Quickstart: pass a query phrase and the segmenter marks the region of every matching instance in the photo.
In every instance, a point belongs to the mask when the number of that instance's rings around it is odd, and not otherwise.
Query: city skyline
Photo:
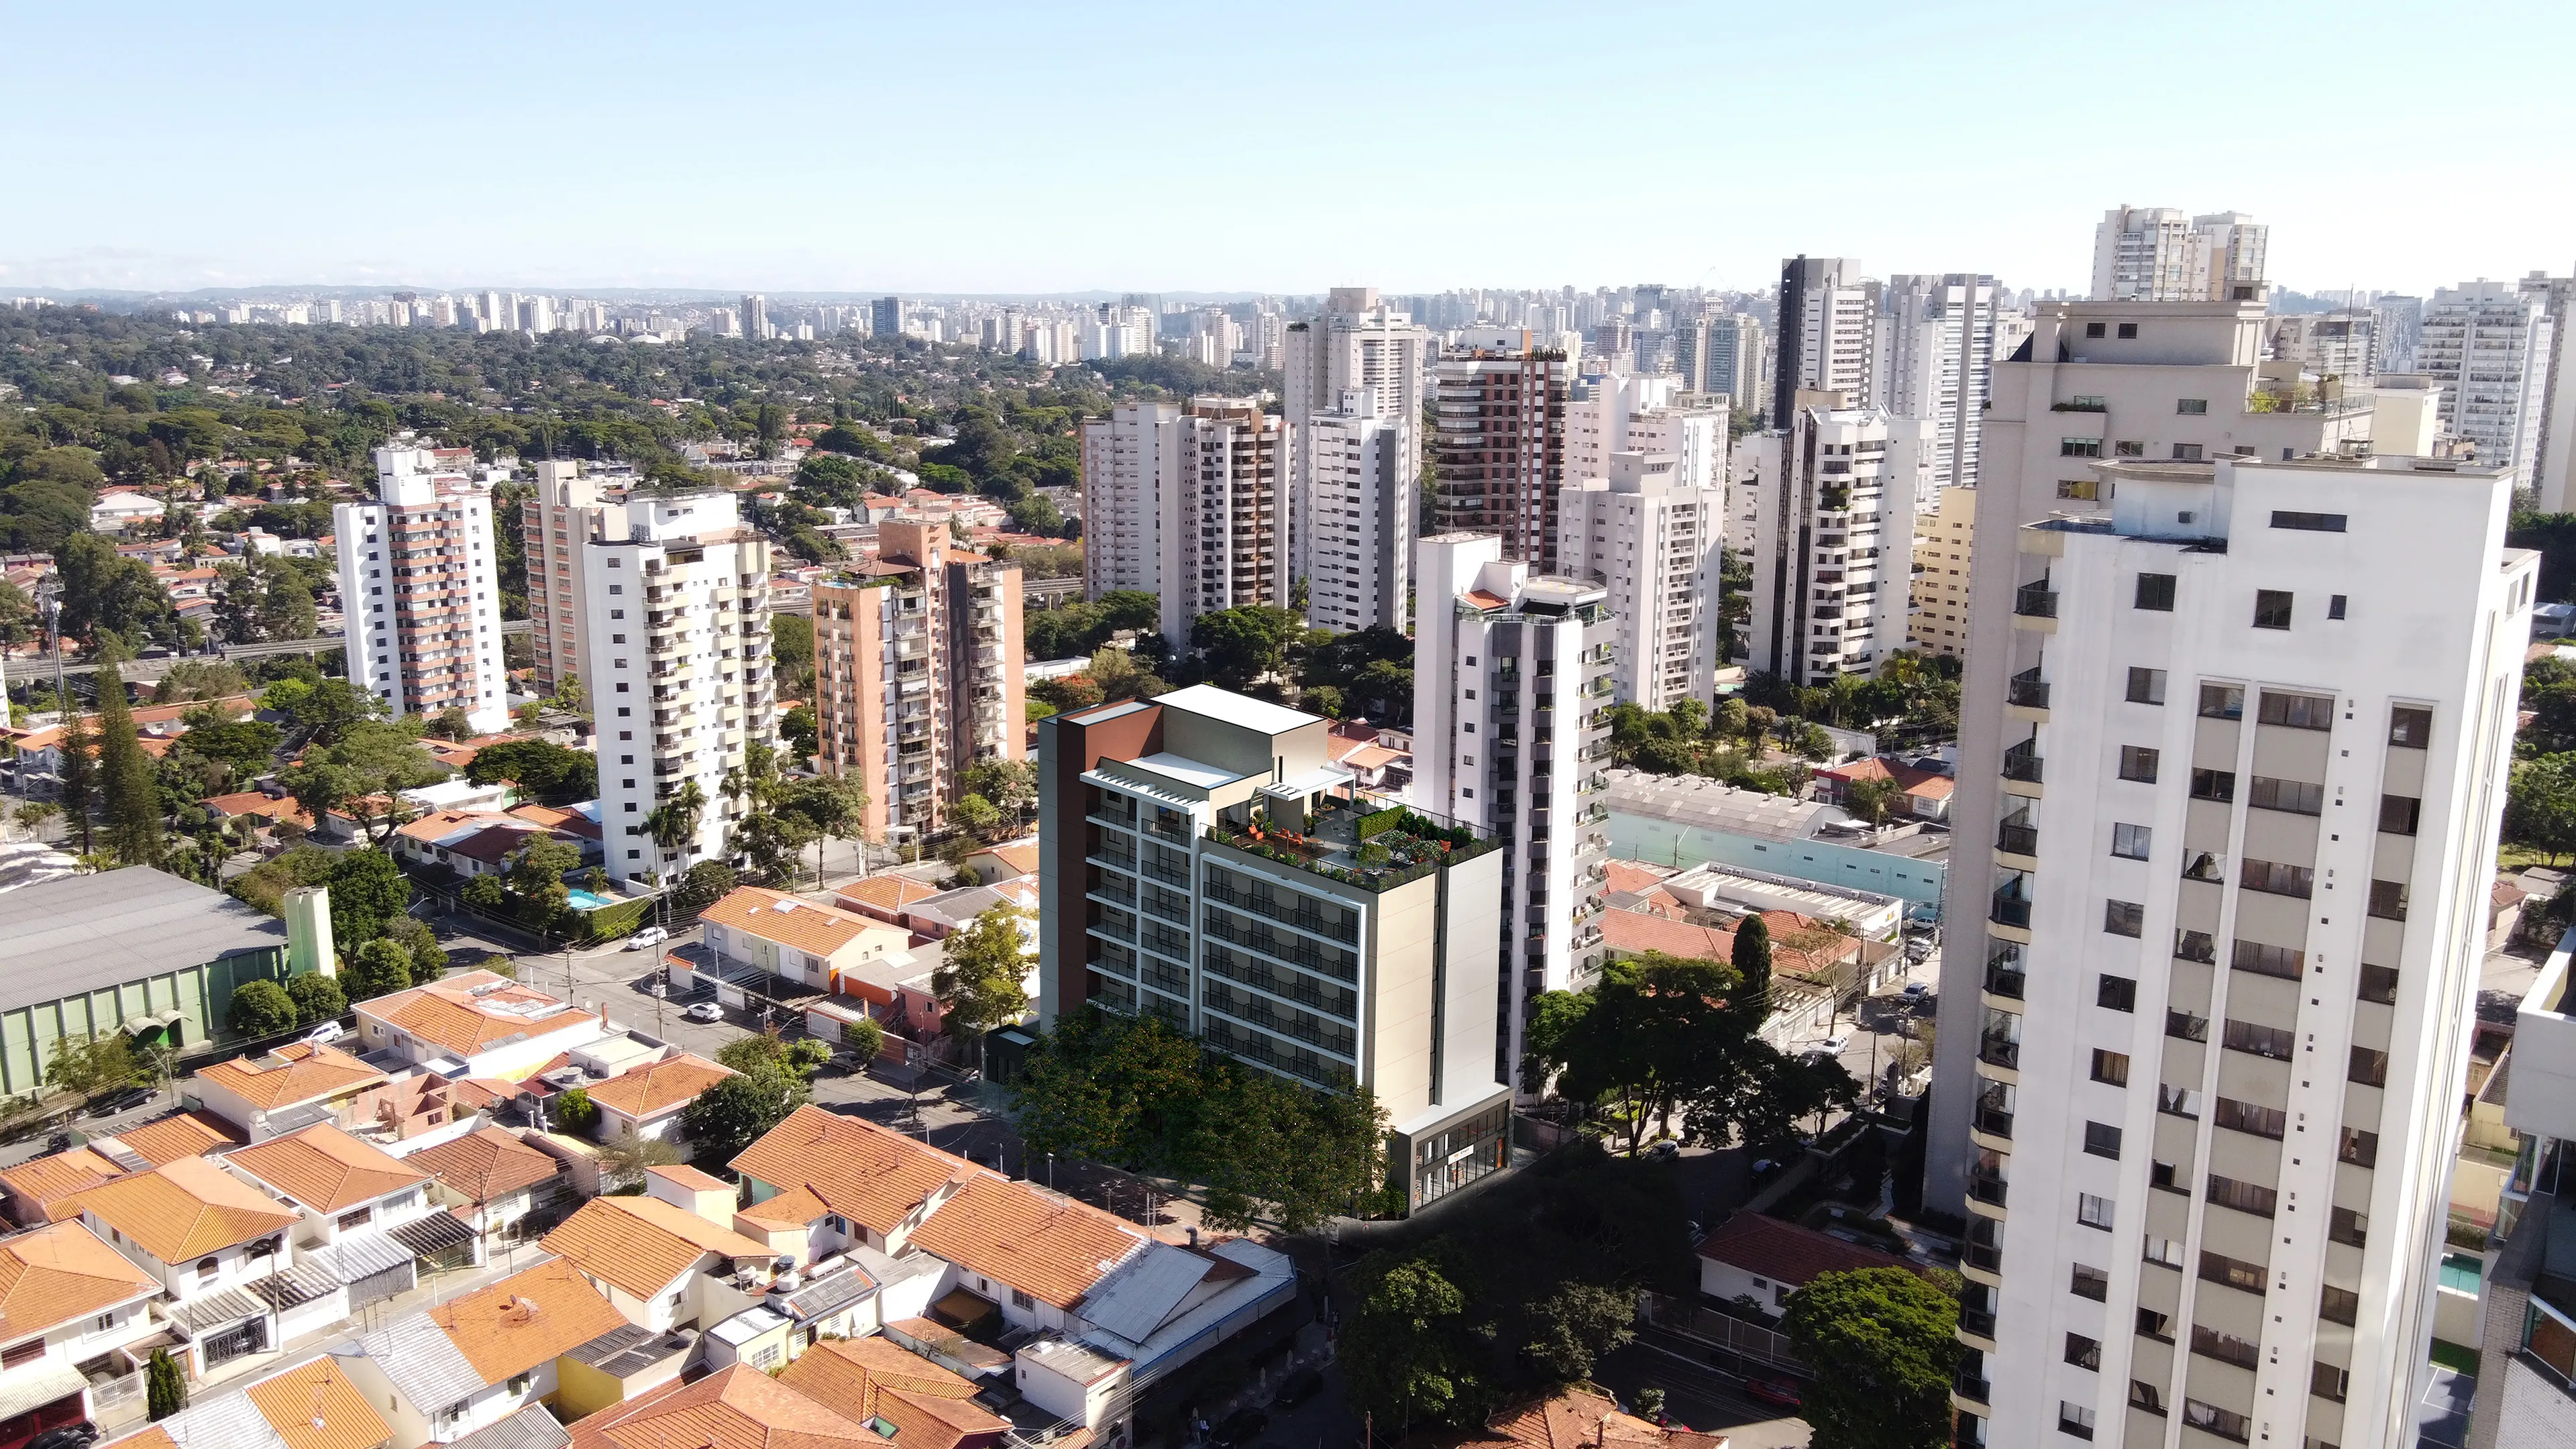
[[[2450,136],[2547,135],[2569,120],[2566,96],[2541,86],[2468,87],[2443,102],[2453,126],[2366,131],[2322,145],[2248,121],[2258,71],[2206,63],[2213,33],[2244,58],[2315,56],[2347,97],[2400,97],[2439,86],[2411,13],[2339,11],[2331,35],[2297,14],[2207,9],[2142,30],[2119,17],[2005,6],[1864,7],[1842,21],[1891,71],[1825,107],[1801,102],[1849,59],[1805,45],[1787,17],[1639,9],[1615,27],[1564,26],[1561,11],[1481,10],[1471,31],[1449,16],[1314,9],[1288,21],[1138,5],[1114,15],[997,7],[964,24],[944,12],[771,13],[601,23],[593,12],[487,14],[513,37],[507,59],[459,65],[438,36],[472,35],[478,14],[288,16],[145,9],[111,29],[79,10],[22,14],[16,32],[34,67],[4,122],[22,194],[57,200],[0,218],[0,287],[45,289],[370,284],[1020,293],[1139,289],[1313,293],[1361,276],[1392,292],[1502,283],[1764,286],[1785,254],[1848,255],[1873,272],[1979,270],[2013,285],[2082,291],[2093,222],[2117,204],[2242,209],[2273,226],[2272,278],[2304,290],[2355,286],[2408,292],[2565,264],[2576,196],[2529,183],[2510,148],[2461,149]],[[243,159],[158,168],[150,186],[108,182],[169,145],[170,108],[99,104],[101,66],[136,96],[203,96],[205,134]],[[2413,175],[2453,195],[2515,195],[2470,229],[2422,226]],[[1286,124],[1279,96],[1311,108],[1347,107],[1402,144],[1346,145],[1336,128]],[[2546,53],[2564,13],[2495,4],[2484,27]],[[1504,120],[1514,145],[1457,149],[1440,138],[1471,113]],[[1981,75],[1975,103],[1932,102],[1928,77]],[[1313,204],[1241,210],[1246,177]],[[2141,145],[2140,95],[2153,97],[2153,146]],[[1614,111],[1586,89],[1619,76]],[[1488,97],[1547,95],[1525,110]],[[1641,224],[1601,227],[1605,207]],[[1921,136],[1919,160],[1888,145]],[[725,102],[738,81],[758,108]]]

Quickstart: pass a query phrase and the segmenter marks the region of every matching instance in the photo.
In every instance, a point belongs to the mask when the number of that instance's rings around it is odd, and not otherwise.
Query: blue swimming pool
[[[568,889],[568,903],[577,910],[594,910],[615,904],[614,901],[577,888]]]

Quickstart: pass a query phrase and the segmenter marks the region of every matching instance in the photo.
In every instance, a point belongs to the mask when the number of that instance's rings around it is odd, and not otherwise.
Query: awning
[[[226,1288],[214,1294],[167,1305],[166,1315],[188,1328],[193,1336],[203,1336],[254,1316],[265,1315],[269,1310],[268,1305],[245,1288]]]
[[[302,1249],[299,1264],[314,1264],[343,1284],[352,1284],[410,1263],[417,1253],[386,1231],[372,1229],[343,1233],[336,1243]]]
[[[417,1257],[427,1257],[472,1243],[477,1235],[472,1228],[449,1213],[440,1212],[389,1229],[387,1234]]]
[[[318,1264],[298,1261],[286,1270],[249,1285],[248,1291],[257,1296],[264,1305],[283,1311],[325,1298],[341,1291],[343,1285],[334,1274]]]
[[[129,1036],[141,1036],[160,1031],[185,1018],[185,1013],[179,1010],[172,1009],[154,1013],[140,1014],[127,1018],[122,1025],[122,1031]]]
[[[5,1386],[0,1386],[0,1420],[11,1419],[81,1393],[87,1386],[86,1377],[69,1363],[56,1363],[21,1373],[12,1372]]]

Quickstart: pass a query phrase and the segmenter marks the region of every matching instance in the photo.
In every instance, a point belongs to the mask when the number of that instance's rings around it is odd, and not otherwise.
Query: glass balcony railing
[[[2057,615],[2058,596],[2045,579],[2036,583],[2021,586],[2016,592],[2014,613],[2019,616],[2054,619]]]

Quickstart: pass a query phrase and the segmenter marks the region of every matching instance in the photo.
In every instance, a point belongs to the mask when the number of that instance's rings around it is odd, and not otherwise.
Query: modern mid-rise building
[[[1415,800],[1436,813],[1473,826],[1505,844],[1500,884],[1494,1070],[1497,1080],[1516,1081],[1531,1004],[1541,992],[1584,988],[1599,979],[1608,846],[1605,765],[1618,629],[1604,584],[1546,575],[1505,554],[1502,540],[1491,534],[1443,534],[1422,539],[1417,548],[1418,625],[1415,682]]]
[[[1330,721],[1205,685],[1147,700],[1119,702],[1039,721],[1040,1024],[1049,1027],[1089,1003],[1124,1013],[1153,1012],[1237,1059],[1314,1088],[1352,1081],[1370,1088],[1389,1115],[1390,1155],[1415,1207],[1507,1163],[1510,1090],[1495,1070],[1496,950],[1506,859],[1489,833],[1353,797],[1351,773],[1330,762]]]
[[[775,739],[774,678],[768,631],[769,544],[759,531],[742,523],[730,491],[637,497],[595,509],[583,565],[588,583],[584,637],[591,652],[587,689],[594,717],[606,869],[619,882],[648,874],[658,879],[707,859],[728,858],[730,827],[749,807],[725,793],[726,774],[745,766],[747,745]],[[648,823],[657,806],[693,783],[704,804],[667,842],[655,838]]]
[[[941,828],[949,805],[961,795],[960,774],[978,761],[1025,759],[1025,688],[1019,567],[952,544],[947,524],[897,516],[879,523],[879,553],[873,561],[813,585],[819,767],[859,782],[866,790],[865,835],[922,837]]]
[[[1956,274],[1899,274],[1888,278],[1877,334],[1873,402],[1895,416],[1927,420],[1934,424],[1929,473],[1930,493],[1916,501],[1919,512],[1934,507],[1941,489],[1975,485],[1982,415],[1990,388],[1998,287],[1990,275]]]
[[[2176,209],[2123,206],[2109,209],[2096,229],[2091,296],[2094,301],[2264,301],[2268,228],[2237,212],[2191,217]]]
[[[2569,1386],[2576,1383],[2576,1000],[2569,995],[2570,943],[2563,938],[2516,1010],[2509,1057],[2489,1078],[2488,1102],[2498,1084],[2504,1088],[2503,1124],[2521,1143],[2503,1190],[2483,1263],[2478,1261],[2479,1361],[2466,1449],[2553,1449],[2569,1441],[2575,1408]]]
[[[1968,1104],[1959,1442],[1994,1449],[2059,1444],[2411,1444],[2448,1200],[2538,556],[2502,547],[2513,487],[2506,469],[2412,458],[2232,458],[2093,464],[2111,510],[2026,523],[1984,566],[2013,590],[2008,631],[1970,667],[2002,687],[2001,819],[1958,843],[1992,855],[1980,872],[1954,864],[1950,975],[1960,979]]]
[[[1852,407],[1871,404],[1877,331],[1882,309],[1882,283],[1862,277],[1856,259],[1799,257],[1783,261],[1778,296],[1778,324],[1771,419],[1775,427],[1787,428],[1799,391],[1831,391],[1843,393]]]
[[[1176,425],[1182,409],[1176,404],[1146,402],[1119,405],[1109,417],[1085,419],[1081,436],[1086,592],[1092,599],[1115,590],[1157,592],[1162,588],[1161,559],[1162,500],[1179,468]]]
[[[2555,333],[2544,292],[2523,290],[2511,282],[2480,281],[2438,290],[2424,311],[2416,346],[2414,373],[2439,383],[2442,430],[2474,445],[2478,461],[2512,468],[2518,486],[2529,487],[2535,479],[2547,399],[2547,383]],[[2559,506],[2563,499],[2558,500],[2542,499],[2544,507]]]
[[[1763,434],[1756,442],[1753,527],[1743,546],[1751,568],[1749,625],[1736,657],[1750,668],[1801,685],[1827,683],[1842,674],[1869,675],[1908,639],[1909,587],[1916,500],[1928,491],[1935,424],[1849,404],[1840,393],[1802,391],[1788,414],[1788,427]]]
[[[1301,491],[1303,574],[1308,584],[1307,626],[1344,633],[1374,626],[1410,632],[1411,544],[1417,532],[1419,460],[1415,428],[1405,413],[1390,414],[1379,387],[1362,385],[1344,389],[1333,408],[1306,413],[1304,427],[1292,430],[1305,478]]]
[[[2379,370],[2375,314],[2367,309],[2347,309],[2334,312],[2284,315],[2273,319],[2271,343],[2275,359],[2296,362],[2303,371],[2316,374],[2320,378],[2335,377],[2356,387],[2366,385]]]
[[[2013,359],[1997,364],[1992,405],[1985,418],[1974,539],[1979,568],[1970,576],[1959,755],[1950,821],[1956,841],[1991,839],[2007,806],[2000,789],[2004,750],[2027,731],[2007,731],[2006,700],[2017,585],[2011,569],[1992,562],[2015,557],[2023,525],[2062,515],[2106,516],[2109,501],[2093,463],[2108,460],[2205,462],[2224,456],[2274,460],[2368,452],[2375,422],[2369,399],[2350,394],[2253,408],[2263,386],[2265,309],[2259,302],[2118,303],[2052,300],[2038,304],[2033,335]],[[1925,1200],[1933,1210],[1961,1213],[1965,1200],[1981,954],[1955,936],[1943,956],[1940,1033],[1936,1042]],[[1986,882],[1954,869],[1943,912],[1953,924],[1983,920],[1988,908]]]
[[[1569,577],[1591,579],[1607,589],[1606,605],[1613,618],[1613,700],[1661,712],[1682,699],[1714,702],[1725,496],[1723,488],[1691,484],[1672,453],[1621,452],[1611,455],[1607,477],[1588,477],[1563,493],[1559,563]]]
[[[1969,634],[1970,584],[1974,556],[1973,537],[1977,489],[1965,488],[1943,489],[1935,510],[1916,519],[1913,555],[1912,611],[1909,626],[1909,646],[1918,653],[1964,658]]]
[[[1292,510],[1281,457],[1282,422],[1253,398],[1194,397],[1170,429],[1175,458],[1159,502],[1161,631],[1175,648],[1187,647],[1191,621],[1199,615],[1240,606],[1288,607],[1292,596],[1287,534]]]
[[[349,676],[396,716],[462,710],[477,733],[500,731],[508,722],[507,678],[502,649],[493,508],[488,488],[473,479],[469,449],[377,448],[377,499],[334,505],[334,529]]]
[[[1562,352],[1534,347],[1526,331],[1482,338],[1444,358],[1433,366],[1437,472],[1434,528],[1440,531],[1481,530],[1500,537],[1507,557],[1553,567],[1548,555],[1557,535],[1557,496],[1566,483],[1566,434],[1570,366]]]

